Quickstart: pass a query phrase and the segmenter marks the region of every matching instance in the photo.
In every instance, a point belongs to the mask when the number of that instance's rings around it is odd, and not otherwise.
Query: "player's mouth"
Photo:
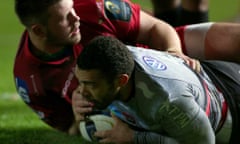
[[[71,35],[78,35],[80,33],[80,29],[81,28],[77,27],[76,28],[75,27],[71,33]]]
[[[78,35],[80,32],[80,23],[76,23],[73,28],[73,31],[70,33],[73,35]]]

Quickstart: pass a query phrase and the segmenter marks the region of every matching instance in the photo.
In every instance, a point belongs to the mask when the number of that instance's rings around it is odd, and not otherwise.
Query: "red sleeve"
[[[138,35],[140,26],[140,6],[136,4],[131,3],[129,0],[125,0],[126,3],[129,4],[130,10],[131,8],[131,13],[129,21],[121,22],[123,21],[115,21],[119,23],[116,28],[117,29],[117,33],[118,37],[124,41],[125,42],[131,43],[135,41]],[[127,25],[127,27],[125,30],[125,25]]]
[[[187,55],[186,44],[185,46],[184,32],[186,28],[186,25],[184,26],[175,27],[175,29],[177,32],[177,33],[179,36],[181,43],[183,53]]]

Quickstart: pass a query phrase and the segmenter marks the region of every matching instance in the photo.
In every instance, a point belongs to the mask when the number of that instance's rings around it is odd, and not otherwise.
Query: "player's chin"
[[[81,35],[79,34],[77,35],[72,35],[71,38],[70,38],[72,43],[74,44],[78,44],[81,40]]]
[[[81,34],[79,29],[76,30],[70,33],[69,38],[72,39],[70,40],[74,42],[74,44],[79,43],[81,39]]]

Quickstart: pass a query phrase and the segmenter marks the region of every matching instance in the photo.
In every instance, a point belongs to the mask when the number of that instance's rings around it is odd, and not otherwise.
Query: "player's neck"
[[[39,52],[44,53],[48,55],[54,54],[57,53],[63,49],[64,49],[64,46],[55,45],[47,43],[46,40],[45,40],[42,38],[40,38],[36,36],[33,34],[29,33],[30,43],[33,49],[34,49]]]
[[[35,43],[34,45],[30,39],[28,46],[29,44],[29,49],[34,56],[44,61],[52,61],[61,59],[67,56],[71,51],[71,49],[70,48],[66,46],[65,48],[62,48],[58,50],[55,52],[50,52],[43,50],[39,47],[42,47],[38,45],[39,46],[34,46],[37,44]]]
[[[133,77],[131,77],[126,85],[123,87],[122,88],[120,92],[121,96],[122,94],[122,99],[123,101],[127,101],[131,99],[134,95],[135,92],[133,91],[135,91],[134,86],[134,82],[132,78]]]

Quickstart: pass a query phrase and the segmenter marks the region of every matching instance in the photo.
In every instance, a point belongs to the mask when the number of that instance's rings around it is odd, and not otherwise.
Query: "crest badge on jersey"
[[[108,18],[114,20],[129,21],[131,17],[132,11],[131,13],[131,9],[128,3],[121,0],[105,0],[104,3],[105,13]]]
[[[154,58],[149,56],[143,56],[143,60],[147,65],[153,69],[157,70],[161,70],[162,71],[167,69],[167,66],[165,64]]]
[[[19,78],[16,78],[16,84],[18,92],[18,93],[26,103],[30,103],[30,99],[28,93],[29,90],[28,89],[27,85],[25,81]]]

